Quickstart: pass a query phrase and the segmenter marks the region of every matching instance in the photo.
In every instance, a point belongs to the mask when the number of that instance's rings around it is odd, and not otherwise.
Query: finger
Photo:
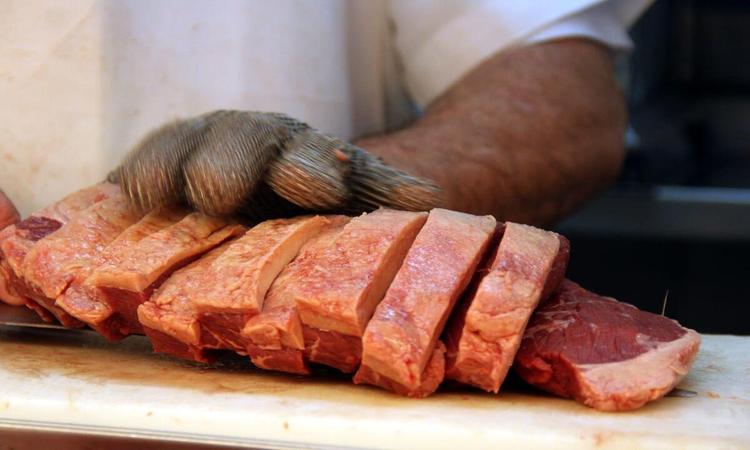
[[[292,137],[290,129],[280,116],[266,113],[236,111],[224,116],[206,131],[198,147],[191,153],[184,166],[185,193],[189,203],[197,209],[203,212],[216,215],[231,214],[252,197],[270,161],[279,154],[282,145]]]
[[[386,164],[379,158],[354,145],[350,144],[342,150],[351,161],[351,170],[348,183],[352,193],[352,201],[350,207],[353,209],[372,210],[381,206],[404,210],[421,211],[429,210],[440,205],[442,200],[440,187],[430,180],[415,176]]]
[[[150,209],[163,204],[176,204],[184,201],[184,181],[182,171],[184,163],[199,144],[205,131],[214,123],[226,115],[227,111],[217,111],[194,118],[169,123],[149,133],[131,150],[118,168],[106,178],[110,181],[117,181],[132,203],[142,209]]]
[[[299,134],[286,144],[285,148],[277,158],[270,165],[266,180],[269,185],[279,196],[303,208],[311,210],[330,210],[343,207],[351,195],[346,183],[349,167],[347,159],[340,149],[349,144],[341,140],[310,129]]]

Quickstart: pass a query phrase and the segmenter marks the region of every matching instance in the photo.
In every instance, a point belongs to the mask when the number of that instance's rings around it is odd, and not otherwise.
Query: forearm
[[[623,156],[622,138],[625,122],[624,102],[613,77],[611,58],[606,49],[590,41],[570,39],[515,49],[498,54],[483,63],[432,104],[421,119],[409,128],[388,135],[361,140],[359,145],[380,155],[389,163],[437,181],[444,189],[444,206],[476,213],[491,213],[502,219],[538,224],[549,223],[569,212],[613,181],[619,170]]]

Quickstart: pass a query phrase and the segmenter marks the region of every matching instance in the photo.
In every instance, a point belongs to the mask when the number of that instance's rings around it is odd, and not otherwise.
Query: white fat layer
[[[626,410],[636,408],[661,397],[673,389],[686,375],[700,346],[700,337],[698,333],[688,329],[686,334],[674,341],[658,343],[651,337],[641,334],[636,335],[636,341],[654,348],[628,360],[609,363],[579,365],[578,379],[580,391],[576,396],[578,400],[588,405],[601,410]]]

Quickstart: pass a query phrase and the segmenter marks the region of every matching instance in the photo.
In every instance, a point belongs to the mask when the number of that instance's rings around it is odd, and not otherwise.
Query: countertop
[[[655,448],[749,448],[750,440],[750,337],[703,335],[702,349],[689,376],[679,385],[681,396],[672,396],[630,413],[604,413],[532,390],[516,381],[497,396],[463,388],[444,388],[425,400],[406,399],[371,387],[352,385],[346,378],[329,373],[303,378],[258,371],[242,358],[230,357],[209,368],[153,354],[146,338],[132,337],[114,345],[90,332],[40,331],[0,326],[0,435],[5,446],[28,449],[41,442],[53,443],[57,449],[108,442],[107,448],[160,446],[182,448],[189,443],[261,448],[536,448],[632,448],[636,446]]]

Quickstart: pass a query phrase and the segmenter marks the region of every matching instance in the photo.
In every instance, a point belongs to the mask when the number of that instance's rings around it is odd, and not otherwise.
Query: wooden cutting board
[[[465,389],[444,389],[426,400],[409,400],[369,387],[351,385],[346,378],[321,375],[306,379],[257,371],[239,358],[232,358],[211,369],[151,354],[147,340],[134,337],[113,345],[89,332],[32,331],[0,327],[0,434],[15,436],[14,445],[32,446],[38,434],[19,439],[14,433],[18,429],[75,432],[89,435],[147,437],[162,441],[194,442],[276,448],[316,447],[434,449],[496,448],[750,448],[750,337],[706,335],[694,369],[679,388],[696,392],[692,398],[669,397],[632,413],[602,413],[516,385],[496,396]]]

